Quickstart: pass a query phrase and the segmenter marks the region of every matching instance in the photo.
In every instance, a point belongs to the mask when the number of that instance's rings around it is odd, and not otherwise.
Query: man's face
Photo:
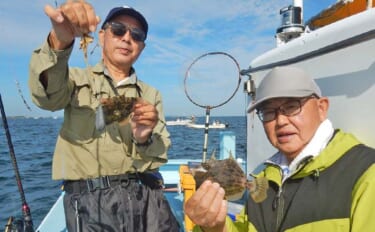
[[[297,156],[310,141],[320,124],[326,119],[328,107],[328,99],[323,97],[324,98],[306,98],[301,101],[301,111],[295,115],[291,116],[287,116],[279,111],[276,115],[275,119],[264,123],[263,124],[265,132],[271,144],[285,155],[290,162]],[[297,100],[294,98],[278,98],[269,100],[262,105],[262,109],[276,109],[283,105],[288,106],[289,102]]]
[[[128,30],[122,35],[115,35],[112,31],[111,26],[107,25],[104,30],[100,31],[100,39],[101,45],[103,49],[103,57],[104,63],[108,66],[123,67],[130,68],[135,62],[145,46],[145,42],[135,40],[131,35],[130,31]],[[142,30],[141,24],[134,18],[129,16],[121,15],[111,20],[113,22],[120,23],[128,27],[132,28],[136,28]]]

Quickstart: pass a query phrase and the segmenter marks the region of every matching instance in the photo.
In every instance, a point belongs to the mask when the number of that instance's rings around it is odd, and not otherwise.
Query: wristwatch
[[[143,147],[151,145],[153,141],[152,139],[152,135],[150,135],[146,141],[142,143],[137,142],[135,138],[134,137],[133,135],[132,137],[132,141],[135,145],[139,147]]]

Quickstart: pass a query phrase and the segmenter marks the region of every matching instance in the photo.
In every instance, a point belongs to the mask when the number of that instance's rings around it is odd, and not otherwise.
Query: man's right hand
[[[73,1],[75,0],[69,0],[56,9],[49,5],[45,6],[44,10],[46,14],[50,19],[52,24],[52,29],[49,38],[50,46],[54,49],[59,50],[64,49],[70,46],[73,41],[75,37],[81,37],[85,34],[96,31],[95,30],[100,21],[100,17],[96,16],[94,9],[91,4],[88,3],[83,0]]]
[[[206,180],[185,204],[184,211],[195,224],[200,226],[205,232],[226,232],[225,223],[227,212],[227,202],[228,201],[224,200],[225,193],[224,189],[220,187],[219,183],[214,183]]]

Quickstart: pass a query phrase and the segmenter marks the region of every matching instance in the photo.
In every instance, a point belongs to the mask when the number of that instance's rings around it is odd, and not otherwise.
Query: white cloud
[[[205,52],[218,51],[226,52],[234,56],[239,63],[241,68],[247,68],[251,60],[261,53],[275,46],[275,42],[273,36],[279,24],[279,9],[293,3],[289,0],[253,0],[249,1],[241,0],[201,0],[179,1],[161,0],[157,1],[149,0],[130,0],[125,2],[143,13],[149,22],[150,28],[146,49],[136,64],[137,71],[145,81],[150,83],[163,92],[166,114],[187,113],[198,109],[188,101],[183,91],[183,80],[187,66],[197,57]],[[30,1],[20,0],[0,1],[0,30],[3,34],[0,38],[0,58],[8,62],[0,65],[1,76],[9,75],[5,67],[10,66],[23,65],[24,69],[16,69],[14,75],[20,77],[20,82],[26,88],[27,84],[28,60],[32,51],[44,41],[50,29],[50,22],[43,9],[45,4],[60,4],[64,2],[60,0],[36,0]],[[103,19],[111,8],[119,5],[119,1],[113,0],[93,0],[89,2],[95,7],[98,15]],[[236,114],[244,112],[242,107],[244,98],[242,93],[238,93],[230,106],[234,109],[222,108],[227,114]],[[77,45],[70,63],[84,65],[82,55],[77,53]],[[94,64],[100,57],[100,49],[97,48],[94,54],[90,56],[90,63]],[[0,92],[5,84],[5,79],[1,77]],[[318,4],[324,0],[314,1],[307,4]],[[217,88],[224,83],[217,82]]]

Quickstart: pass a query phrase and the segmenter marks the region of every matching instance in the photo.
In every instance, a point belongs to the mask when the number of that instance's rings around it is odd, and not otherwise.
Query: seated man
[[[333,127],[331,121],[327,118],[329,105],[329,99],[323,96],[320,89],[310,76],[304,71],[298,68],[290,67],[276,67],[264,77],[257,90],[254,104],[250,106],[248,112],[255,110],[263,124],[264,130],[269,141],[279,152],[274,154],[264,163],[265,167],[257,176],[266,177],[269,181],[268,197],[262,202],[257,203],[249,196],[242,215],[236,222],[232,222],[227,216],[227,203],[224,199],[224,190],[216,183],[205,181],[189,200],[185,203],[185,212],[197,226],[193,231],[215,232],[232,232],[259,231],[264,232],[287,231],[349,231],[354,232],[375,231],[375,210],[370,206],[375,204],[375,150],[364,145],[353,136]]]

